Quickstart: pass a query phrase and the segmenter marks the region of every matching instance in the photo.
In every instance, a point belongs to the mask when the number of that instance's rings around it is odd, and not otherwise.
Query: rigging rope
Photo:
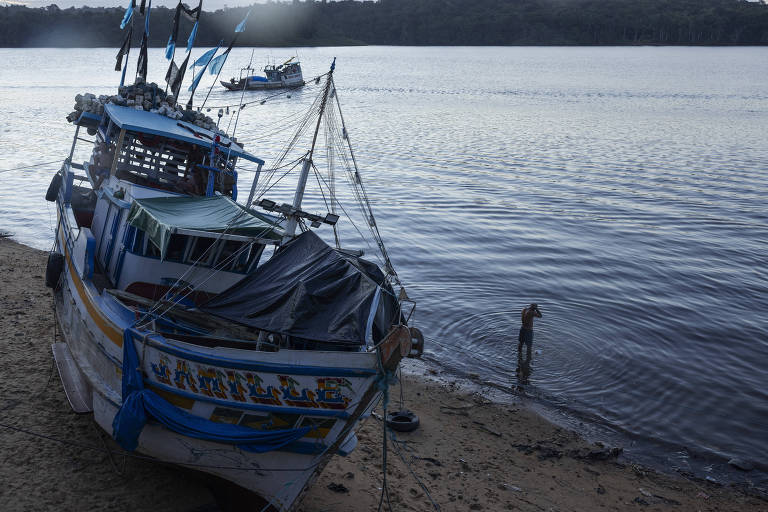
[[[373,249],[372,248],[371,244],[362,232],[342,204],[337,198],[336,203],[341,209],[344,214],[357,232],[360,236],[361,240],[365,243],[369,249]],[[318,174],[320,179],[325,182],[324,178]],[[377,254],[377,259],[382,260]],[[327,182],[325,186],[328,186]]]
[[[348,132],[346,128],[340,102],[336,88],[334,83],[334,93],[343,131],[343,136],[347,143],[355,170],[355,176],[360,187],[370,218],[370,226],[375,239],[381,251],[386,263],[386,269],[392,276],[399,285],[399,279],[392,265],[386,249],[377,226],[369,200],[362,181],[352,147]]]
[[[0,169],[0,173],[20,170],[33,168],[37,167],[41,167],[45,165],[48,165],[61,162],[63,160],[55,160],[55,161],[39,163],[30,165],[13,168],[5,169]]]
[[[427,487],[415,473],[410,462],[407,461],[400,450],[399,444],[404,444],[404,442],[397,439],[394,431],[390,430],[390,435],[396,453],[408,469],[411,475],[422,489],[431,503],[433,507],[437,512],[441,512],[441,509],[439,505],[432,497]]]
[[[382,395],[382,407],[383,411],[382,432],[382,487],[377,512],[381,512],[384,498],[386,496],[387,505],[390,512],[392,512],[392,508],[387,481],[387,454],[388,450],[387,443],[387,424],[386,420],[389,401],[389,387],[393,378],[393,374],[384,369],[382,358],[382,350],[380,346],[377,351],[377,357],[379,369],[379,375],[377,381],[377,385]]]
[[[195,292],[219,272],[242,254],[246,250],[251,248],[256,242],[255,240],[243,245],[228,257],[214,266],[204,279],[195,283],[190,283],[188,292],[184,294],[181,298],[177,298],[169,304],[164,304],[161,302],[157,302],[153,309],[147,312],[143,318],[150,314],[154,314],[161,306],[167,306],[165,310],[158,315],[157,314],[155,319],[162,318],[174,308],[178,307],[179,303]],[[279,216],[274,223],[255,236],[255,238],[259,238],[275,226],[279,221]],[[199,258],[188,270],[189,271],[197,265],[201,258]],[[175,282],[174,287],[180,282],[181,278]],[[225,230],[220,235],[217,240],[227,231]],[[234,224],[234,219],[230,225]],[[211,246],[215,246],[215,241]]]
[[[295,92],[295,88],[290,88],[285,90],[260,99],[238,104],[219,105],[206,107],[206,108],[215,109],[231,107],[237,107],[239,108],[256,103],[263,104],[267,101],[273,98]],[[313,87],[317,80],[330,74],[327,72],[318,76],[317,76],[306,82],[304,87]]]

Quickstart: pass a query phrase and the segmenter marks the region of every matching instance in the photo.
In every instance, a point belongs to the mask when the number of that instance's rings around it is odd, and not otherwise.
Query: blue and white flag
[[[202,67],[195,75],[191,84],[188,89],[188,91],[192,92],[192,91],[196,90],[197,87],[205,71],[205,67]]]
[[[250,10],[249,10],[244,19],[239,23],[235,29],[235,33],[243,33],[246,27],[246,23],[251,12]]]
[[[195,61],[193,63],[193,67],[207,65],[210,61],[217,50],[218,50],[219,46],[206,52],[200,57]]]
[[[173,36],[172,34],[169,38],[166,48],[165,57],[168,60],[172,60],[175,49],[175,41],[173,40]]]
[[[193,46],[194,40],[195,40],[198,28],[199,22],[196,21],[191,33],[188,39],[186,51],[190,52]]]
[[[216,48],[208,51],[202,56],[193,63],[193,66],[202,65],[201,69],[195,76],[191,85],[188,90],[194,93],[207,67],[212,60],[213,56],[220,47],[222,41],[220,41]],[[192,99],[190,96],[190,101]]]
[[[226,50],[220,55],[211,60],[209,67],[210,74],[218,74],[221,70],[240,32],[241,34],[245,29],[246,22],[251,12],[250,9],[245,18],[236,26],[235,35],[232,41]]]
[[[228,56],[229,50],[225,51],[225,52],[211,60],[209,67],[209,73],[213,75],[214,74],[218,74],[223,66]]]
[[[135,5],[135,0],[130,0],[129,6],[126,10],[124,17],[120,25],[121,30],[122,29],[126,28],[125,27],[131,19],[132,17]]]
[[[149,0],[149,1],[145,14],[145,32],[147,36],[148,38],[149,36],[149,28],[150,18],[151,4],[151,0]],[[144,5],[142,1],[142,3],[142,8]]]

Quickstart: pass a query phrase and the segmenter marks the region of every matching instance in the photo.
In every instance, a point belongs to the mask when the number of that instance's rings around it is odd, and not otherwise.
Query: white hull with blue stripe
[[[355,425],[370,413],[402,357],[411,355],[415,331],[407,326],[404,290],[397,298],[391,284],[397,282],[380,238],[376,239],[387,263],[385,271],[338,246],[332,249],[309,228],[329,223],[336,229],[337,215],[330,213],[323,217],[300,210],[313,152],[305,160],[293,205],[281,205],[263,199],[259,204],[270,213],[254,212],[252,205],[263,162],[223,135],[153,113],[107,104],[101,116],[84,113],[77,119],[73,148],[45,197],[57,203],[56,249],[50,254],[47,278],[55,289],[57,319],[86,388],[86,406],[93,410],[95,421],[127,450],[223,478],[261,497],[263,510],[293,510],[310,483],[334,455],[350,453],[356,446]],[[259,166],[247,204],[237,204],[237,161],[248,160]],[[71,163],[81,126],[96,136],[90,160],[82,165]],[[330,72],[324,92],[323,107],[333,86]]]
[[[210,349],[169,340],[148,332],[146,338],[133,338],[147,384],[175,405],[199,417],[235,423],[269,421],[269,417],[291,419],[297,424],[314,422],[323,426],[279,450],[260,454],[247,452],[234,445],[189,438],[153,422],[147,424],[140,435],[137,451],[155,458],[219,476],[256,493],[280,510],[287,510],[327,461],[333,446],[336,454],[347,455],[358,444],[352,427],[359,419],[368,415],[379,394],[370,395],[378,377],[378,351],[350,353],[342,360],[333,352],[283,350],[269,353],[224,348]],[[93,409],[96,422],[111,435],[115,415],[121,403],[122,349],[115,341],[114,333],[131,326],[131,314],[109,293],[99,293],[93,283],[81,279],[83,267],[66,251],[66,267],[56,298],[57,316],[65,338],[92,391]],[[59,222],[59,247],[68,246],[63,222]],[[398,357],[403,340],[392,338],[398,349],[391,355]],[[318,381],[335,384],[327,389],[318,390]],[[368,406],[360,410],[366,394]]]

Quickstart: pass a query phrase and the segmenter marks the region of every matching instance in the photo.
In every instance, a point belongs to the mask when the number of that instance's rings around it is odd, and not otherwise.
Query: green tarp
[[[275,239],[280,239],[283,235],[276,218],[247,210],[236,202],[225,196],[197,197],[165,197],[137,199],[132,204],[128,219],[129,224],[145,232],[151,241],[160,249],[163,260],[171,236],[178,229],[187,229],[217,233],[225,231],[229,234]]]

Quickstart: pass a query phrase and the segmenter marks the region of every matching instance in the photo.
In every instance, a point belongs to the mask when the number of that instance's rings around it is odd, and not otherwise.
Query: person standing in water
[[[521,313],[521,322],[522,324],[519,333],[518,354],[518,358],[522,359],[522,349],[524,343],[526,346],[526,361],[530,362],[532,354],[533,330],[533,326],[534,318],[542,318],[542,315],[536,303],[531,303],[528,307],[524,308]]]

